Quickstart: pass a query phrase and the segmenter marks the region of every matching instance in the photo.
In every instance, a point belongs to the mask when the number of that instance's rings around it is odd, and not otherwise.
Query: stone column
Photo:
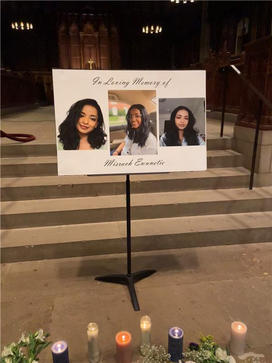
[[[80,47],[79,32],[77,24],[76,24],[74,20],[69,29],[70,41],[70,60],[71,64],[70,64],[72,69],[80,69],[81,67]]]
[[[203,0],[201,4],[202,6],[201,27],[200,47],[199,63],[203,63],[205,59],[209,56],[209,47],[210,31],[210,27],[208,21],[208,2],[204,1]]]
[[[119,44],[119,38],[118,31],[115,25],[111,27],[110,36],[111,55],[111,68],[114,69],[120,69],[121,65],[120,53]]]
[[[246,44],[245,49],[245,59],[244,74],[246,78],[250,80],[253,84],[268,100],[272,101],[272,36],[268,36]],[[240,106],[240,111],[234,132],[235,140],[235,146],[238,151],[243,153],[245,157],[245,166],[250,169],[251,165],[252,152],[254,141],[256,122],[258,115],[259,103],[259,99],[246,85],[242,85],[242,92]],[[257,157],[255,171],[258,173],[255,184],[272,184],[272,110],[263,104],[261,115]]]
[[[60,68],[66,68],[66,69],[70,67],[70,61],[69,63],[70,58],[69,49],[69,37],[67,31],[66,25],[64,21],[60,24],[58,31],[58,35],[59,55],[59,64]]]
[[[101,69],[106,69],[106,70],[110,68],[109,65],[109,44],[108,31],[104,23],[101,23],[99,27],[99,43],[100,55]]]

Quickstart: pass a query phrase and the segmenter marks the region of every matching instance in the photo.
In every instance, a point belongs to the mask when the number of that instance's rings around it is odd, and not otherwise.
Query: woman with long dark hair
[[[131,155],[153,154],[157,154],[157,142],[156,137],[152,134],[149,116],[145,108],[142,104],[133,104],[129,109],[126,115],[127,126],[126,135],[124,142],[120,144],[113,154],[114,155]]]
[[[191,110],[184,106],[178,106],[171,113],[169,126],[165,132],[160,138],[160,146],[177,146],[200,145],[205,144],[204,140],[198,135],[197,130],[193,127],[195,126],[196,120]]]
[[[100,106],[98,104],[95,99],[84,99],[78,101],[71,106],[69,110],[66,118],[59,127],[59,133],[58,138],[64,150],[91,150],[100,148],[106,143],[106,135],[104,131],[104,121]]]

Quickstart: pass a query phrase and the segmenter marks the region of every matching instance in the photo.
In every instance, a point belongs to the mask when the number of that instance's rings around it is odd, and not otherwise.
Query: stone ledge
[[[257,152],[256,159],[256,165],[255,170],[259,177],[258,176],[259,183],[262,183],[262,179],[264,183],[259,185],[272,185],[272,130],[260,130],[259,135]],[[249,169],[251,169],[253,146],[254,148],[255,129],[248,128],[239,126],[234,126],[234,149],[244,155],[244,166]]]

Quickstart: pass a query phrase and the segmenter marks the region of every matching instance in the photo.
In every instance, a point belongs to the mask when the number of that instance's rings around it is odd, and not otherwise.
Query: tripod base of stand
[[[140,271],[125,275],[126,274],[115,274],[96,277],[95,280],[106,282],[122,284],[127,286],[129,290],[130,295],[132,304],[135,311],[139,311],[140,309],[135,289],[134,284],[135,283],[151,275],[157,271],[155,270],[142,270],[144,271]]]

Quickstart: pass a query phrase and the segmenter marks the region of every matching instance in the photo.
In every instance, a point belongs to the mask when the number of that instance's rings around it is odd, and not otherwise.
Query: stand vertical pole
[[[127,285],[129,292],[132,304],[135,311],[139,311],[140,309],[134,284],[139,281],[151,275],[157,271],[155,270],[144,270],[131,273],[131,217],[130,194],[130,182],[129,173],[126,176],[126,211],[127,219],[126,223],[127,227],[127,274],[114,274],[96,277],[95,280],[106,282],[122,284]]]
[[[127,224],[127,274],[130,275],[131,273],[131,218],[130,195],[130,178],[128,173],[126,176],[126,204]]]

